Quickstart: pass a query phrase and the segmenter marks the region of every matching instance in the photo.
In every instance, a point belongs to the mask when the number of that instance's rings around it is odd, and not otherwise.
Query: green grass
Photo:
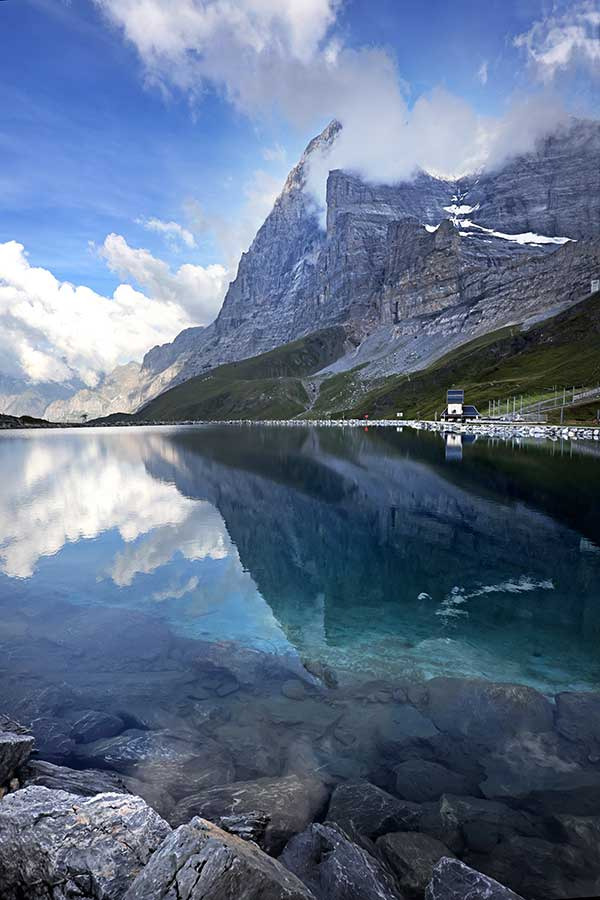
[[[197,376],[167,391],[153,400],[137,413],[136,419],[150,421],[219,420],[243,418],[256,419],[291,418],[304,412],[309,404],[309,397],[302,382],[303,378],[319,370],[341,356],[346,349],[347,337],[345,329],[339,325],[317,332],[256,357],[217,367],[205,375]]]
[[[361,417],[366,414],[373,418],[394,418],[399,410],[406,417],[432,418],[445,406],[445,392],[450,386],[465,388],[467,402],[477,405],[482,413],[487,413],[489,400],[503,400],[514,395],[532,401],[547,395],[553,387],[594,386],[600,383],[600,293],[597,294],[523,333],[517,326],[508,327],[476,339],[444,356],[425,370],[407,375],[390,376],[374,386],[357,400],[349,400],[358,387],[356,373],[346,373],[347,398],[330,410],[331,414]]]

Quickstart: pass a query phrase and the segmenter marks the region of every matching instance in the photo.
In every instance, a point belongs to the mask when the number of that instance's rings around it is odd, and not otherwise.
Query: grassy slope
[[[309,404],[309,398],[302,383],[302,378],[317,371],[341,356],[345,349],[346,333],[342,326],[333,326],[256,357],[220,366],[205,375],[197,376],[161,394],[138,412],[136,419],[151,421],[178,421],[194,419],[209,420],[244,418],[290,418],[303,412]]]
[[[357,374],[345,373],[326,382],[313,412],[315,416],[327,411],[337,414],[378,417],[395,417],[397,410],[406,416],[432,417],[443,408],[446,389],[453,386],[465,387],[467,401],[480,406],[480,411],[486,414],[488,400],[522,395],[532,400],[546,393],[556,385],[560,388],[575,385],[595,386],[600,383],[600,293],[597,294],[523,333],[516,325],[481,337],[448,354],[423,371],[407,375],[390,376],[357,399],[348,401],[357,391],[358,381]]]

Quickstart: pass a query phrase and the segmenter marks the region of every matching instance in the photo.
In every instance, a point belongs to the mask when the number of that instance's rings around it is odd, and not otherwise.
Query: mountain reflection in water
[[[600,679],[596,642],[600,625],[600,536],[597,469],[600,460],[557,453],[555,447],[493,447],[481,441],[463,448],[460,466],[437,435],[377,430],[216,427],[94,430],[14,433],[0,439],[0,470],[5,487],[0,500],[0,602],[3,608],[2,638],[13,643],[27,634],[32,622],[45,623],[47,640],[52,641],[65,604],[96,610],[136,610],[184,637],[235,641],[246,646],[322,660],[343,674],[385,676],[411,673],[472,675],[531,684],[543,690],[596,685]]]

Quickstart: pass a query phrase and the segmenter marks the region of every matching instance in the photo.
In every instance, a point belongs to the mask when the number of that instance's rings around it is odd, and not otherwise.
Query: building
[[[593,278],[591,281],[591,289],[590,293],[592,294],[600,290],[600,278]]]
[[[475,406],[464,403],[464,389],[449,389],[447,392],[447,404],[441,416],[442,421],[462,422],[480,419],[480,414]]]

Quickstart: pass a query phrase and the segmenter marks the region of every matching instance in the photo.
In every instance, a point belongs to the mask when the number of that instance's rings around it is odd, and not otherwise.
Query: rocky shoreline
[[[193,900],[209,897],[248,900],[457,900],[466,896],[504,900],[595,896],[600,887],[600,693],[567,691],[550,699],[530,687],[442,676],[425,682],[399,684],[371,683],[347,695],[354,718],[335,716],[317,759],[308,739],[296,743],[294,760],[274,775],[239,779],[253,762],[228,764],[216,742],[205,745],[205,757],[182,758],[183,741],[165,730],[137,730],[105,712],[89,711],[72,722],[71,737],[81,769],[39,759],[45,742],[37,719],[30,730],[5,717],[0,722],[0,892],[3,900],[64,900],[75,897],[103,900]],[[325,671],[282,682],[281,693],[291,707],[320,702],[335,709],[345,691]],[[368,718],[374,706],[387,726],[379,729],[377,758],[367,761],[361,778],[341,764],[339,746],[362,756],[359,720]],[[224,705],[240,687],[232,672],[215,687]],[[187,766],[186,786],[175,791],[164,772]],[[336,762],[327,762],[327,743],[336,743]]]

